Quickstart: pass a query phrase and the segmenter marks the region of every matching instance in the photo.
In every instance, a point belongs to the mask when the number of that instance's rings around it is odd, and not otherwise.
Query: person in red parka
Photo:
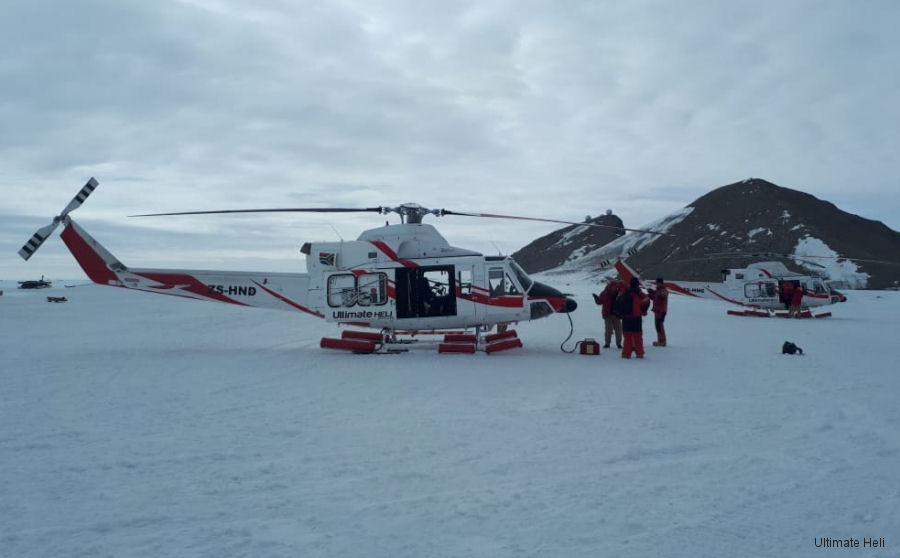
[[[790,310],[790,308],[794,291],[794,285],[792,281],[783,281],[781,288],[781,295],[780,299],[782,303],[784,303],[786,310]]]
[[[610,281],[599,295],[593,295],[596,303],[601,306],[602,316],[604,320],[604,348],[609,348],[613,334],[615,334],[617,348],[622,348],[622,324],[621,317],[614,312],[614,303],[620,291],[620,282],[616,281]]]
[[[622,353],[622,358],[631,358],[631,353],[636,352],[638,358],[644,358],[644,351],[642,333],[642,316],[646,315],[651,301],[641,289],[637,278],[631,278],[630,287],[624,293],[619,295],[620,300],[616,301],[616,308],[622,315],[624,342],[624,347]]]
[[[657,334],[657,341],[653,342],[653,346],[666,347],[666,334],[664,326],[664,322],[667,312],[668,291],[664,284],[662,277],[656,279],[656,289],[649,290],[649,295],[653,304],[652,308],[655,318],[655,327]]]
[[[804,287],[801,285],[794,288],[790,301],[790,308],[788,314],[791,317],[795,317],[799,318],[802,304],[802,299],[805,293]]]

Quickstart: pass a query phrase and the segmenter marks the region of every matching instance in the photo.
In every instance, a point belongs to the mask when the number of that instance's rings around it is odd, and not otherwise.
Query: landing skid
[[[804,319],[813,318],[826,318],[832,316],[831,312],[826,312],[818,314],[814,314],[809,310],[803,310],[796,316],[791,316],[786,312],[778,312],[763,310],[728,310],[726,314],[737,316],[762,317],[771,317],[790,318],[792,317]]]
[[[524,346],[514,330],[482,335],[479,327],[474,333],[456,332],[452,333],[440,332],[398,332],[385,329],[379,332],[344,330],[340,339],[330,338],[321,338],[320,348],[341,350],[361,354],[395,354],[416,349],[437,350],[439,354],[454,353],[474,354],[479,351],[489,354]]]

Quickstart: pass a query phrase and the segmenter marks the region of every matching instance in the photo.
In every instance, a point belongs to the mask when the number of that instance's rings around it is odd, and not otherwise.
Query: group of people
[[[668,298],[668,290],[665,286],[663,278],[656,278],[655,287],[644,293],[637,278],[633,277],[628,284],[620,280],[609,281],[601,294],[593,294],[596,304],[601,306],[602,316],[604,320],[604,348],[610,348],[614,336],[617,348],[622,349],[622,358],[631,358],[632,353],[636,353],[637,358],[644,358],[642,326],[642,317],[647,315],[650,309],[654,314],[657,339],[652,346],[666,347],[666,335],[664,323],[667,312]],[[802,300],[806,293],[805,288],[801,282],[784,281],[780,289],[780,299],[788,310],[788,316],[799,317],[802,309]]]
[[[631,358],[633,352],[639,358],[643,358],[645,353],[643,344],[642,319],[651,309],[654,314],[657,339],[652,346],[666,347],[666,336],[664,322],[667,311],[668,291],[661,277],[656,279],[656,288],[644,293],[637,278],[632,278],[627,286],[624,281],[610,281],[600,294],[594,294],[595,301],[601,308],[605,326],[604,337],[604,348],[610,347],[614,335],[617,348],[622,349],[622,358]]]

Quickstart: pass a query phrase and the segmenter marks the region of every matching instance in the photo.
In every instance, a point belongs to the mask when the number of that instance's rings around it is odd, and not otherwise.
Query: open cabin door
[[[457,312],[457,306],[455,266],[451,265],[443,266],[428,266],[396,269],[396,297],[397,319],[448,316],[455,316]]]
[[[457,304],[462,306],[457,311],[470,317],[472,323],[480,323],[485,314],[485,305],[476,302],[484,300],[487,289],[484,279],[484,265],[461,264],[455,266],[456,270]]]

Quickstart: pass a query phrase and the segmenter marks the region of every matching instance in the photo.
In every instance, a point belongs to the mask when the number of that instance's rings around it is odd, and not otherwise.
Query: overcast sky
[[[373,214],[132,219],[129,214],[162,211],[295,206],[374,206],[416,202],[429,207],[577,220],[611,209],[633,228],[677,210],[713,188],[755,176],[832,201],[840,208],[900,229],[900,71],[900,1],[509,1],[384,1],[254,2],[245,0],[131,1],[6,0],[0,26],[0,278],[84,277],[56,237],[26,264],[15,254],[36,228],[51,221],[91,175],[101,182],[95,194],[73,216],[127,265],[304,271],[298,248],[306,240],[352,239],[385,219]],[[447,216],[433,221],[453,245],[493,253],[510,253],[556,226]]]

